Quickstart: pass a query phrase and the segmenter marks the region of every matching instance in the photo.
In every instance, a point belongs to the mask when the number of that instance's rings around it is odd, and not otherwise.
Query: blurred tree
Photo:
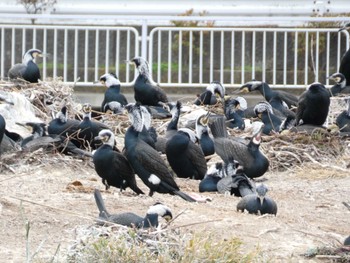
[[[25,9],[28,14],[37,14],[41,13],[49,8],[53,8],[54,6],[57,2],[57,0],[18,0],[17,3],[23,5]],[[35,19],[32,19],[32,24],[36,23],[35,22]]]

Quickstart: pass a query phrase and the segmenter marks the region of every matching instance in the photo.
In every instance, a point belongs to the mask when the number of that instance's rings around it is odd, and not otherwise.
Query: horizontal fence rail
[[[115,72],[126,84],[130,84],[133,80],[135,76],[134,71],[130,65],[124,62],[139,54],[139,33],[135,28],[129,27],[70,26],[58,26],[0,25],[1,52],[0,53],[1,60],[0,73],[1,78],[7,78],[7,73],[9,68],[16,63],[20,63],[23,55],[28,49],[35,48],[42,50],[45,55],[42,59],[40,58],[36,61],[41,69],[43,79],[50,77],[62,77],[64,82],[90,83],[99,79],[101,75],[107,72]]]
[[[23,53],[28,49],[36,47],[48,55],[37,60],[44,79],[51,77],[62,77],[63,81],[80,85],[90,85],[106,72],[116,72],[123,85],[131,86],[137,74],[133,67],[124,61],[148,52],[148,58],[154,80],[162,86],[179,87],[205,86],[213,80],[218,80],[228,87],[237,87],[252,79],[263,80],[275,87],[299,88],[304,87],[315,81],[330,85],[326,77],[338,70],[341,57],[349,47],[349,32],[330,28],[252,28],[210,27],[154,27],[149,33],[146,26],[131,27],[94,26],[32,25],[0,25],[0,78],[6,78],[8,70],[12,65],[21,61]]]
[[[229,87],[238,87],[248,81],[254,79],[266,81],[275,87],[304,87],[313,82],[318,81],[329,85],[327,76],[338,71],[340,60],[343,54],[349,47],[349,33],[345,31],[338,32],[338,29],[298,28],[191,28],[158,27],[150,31],[149,62],[153,69],[154,80],[165,86],[202,86],[214,80],[219,81]]]

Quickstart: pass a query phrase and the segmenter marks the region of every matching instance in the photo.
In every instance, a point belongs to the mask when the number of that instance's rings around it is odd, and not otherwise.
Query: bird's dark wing
[[[234,160],[238,161],[240,165],[244,166],[249,166],[253,165],[254,159],[251,155],[248,150],[247,144],[246,143],[235,140],[222,138],[219,138],[215,139],[215,150],[216,152],[223,160],[226,163],[232,162]]]
[[[12,79],[19,77],[23,77],[22,76],[26,69],[26,65],[22,64],[15,64],[8,72],[8,77]]]
[[[287,103],[287,105],[292,105],[297,106],[298,102],[298,98],[295,95],[288,92],[283,91],[279,91],[280,96],[279,94],[280,99],[281,99]]]
[[[125,180],[130,180],[130,178],[134,178],[133,173],[134,175],[134,172],[126,157],[122,154],[117,152],[113,152],[114,157],[113,160],[113,169],[111,166],[111,169],[118,171],[118,174]]]
[[[200,174],[204,176],[206,174],[207,170],[207,165],[204,154],[201,148],[197,145],[190,141],[188,145],[188,150],[186,154],[189,159],[197,169],[199,173]]]
[[[157,176],[162,180],[170,185],[176,185],[176,184],[171,173],[168,168],[166,164],[157,151],[141,140],[138,141],[140,142],[136,144],[135,150],[138,154],[137,153],[137,158],[141,165],[146,170],[151,174],[153,174]]]
[[[307,95],[305,91],[300,97],[299,100],[297,109],[296,114],[296,125],[298,125],[300,121],[301,120],[305,110],[307,102],[306,101],[306,95]]]

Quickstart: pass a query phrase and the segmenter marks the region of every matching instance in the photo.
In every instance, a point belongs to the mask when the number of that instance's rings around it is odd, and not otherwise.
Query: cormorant
[[[212,138],[211,137],[210,138],[208,125],[210,112],[206,113],[208,114],[201,115],[197,118],[195,127],[197,136],[199,141],[199,144],[204,154],[204,156],[208,156],[214,154],[215,152],[214,143]]]
[[[96,139],[101,140],[103,144],[94,152],[93,157],[93,161],[97,174],[102,178],[102,182],[105,186],[107,191],[111,185],[112,186],[119,188],[121,191],[129,187],[137,194],[144,194],[143,192],[137,185],[134,172],[126,157],[118,151],[114,151],[115,139],[113,132],[109,130],[105,129],[100,131]]]
[[[159,222],[158,221],[158,216],[163,217],[166,221],[170,221],[172,218],[172,214],[171,209],[161,203],[157,203],[149,207],[149,208],[145,217],[139,216],[131,212],[122,213],[118,214],[112,214],[108,213],[101,195],[100,191],[97,189],[95,189],[94,194],[95,199],[99,212],[98,223],[103,225],[109,222],[129,227],[144,228],[157,227]]]
[[[224,113],[227,120],[226,124],[227,128],[244,130],[245,129],[244,114],[244,102],[246,103],[245,99],[241,97],[237,97],[236,99],[225,100],[224,107]],[[241,103],[243,103],[242,108],[241,107]]]
[[[290,117],[285,117],[282,119],[276,116],[271,106],[268,102],[264,101],[259,103],[253,108],[257,117],[259,117],[264,124],[263,133],[267,135],[271,135],[271,133],[278,133],[285,129],[289,128],[293,125],[294,118]]]
[[[346,100],[347,106],[347,110],[345,110],[337,116],[336,121],[336,123],[339,128],[341,132],[350,132],[350,98],[347,98]]]
[[[265,99],[266,101],[270,101],[273,97],[280,97],[288,106],[290,108],[293,106],[297,106],[298,100],[298,98],[294,95],[290,93],[283,91],[275,90],[271,89],[269,85],[265,82],[253,80],[252,81],[245,83],[240,89],[241,92],[251,92],[256,90],[260,90],[259,91]]]
[[[107,87],[107,89],[104,94],[104,99],[101,106],[101,112],[106,112],[106,104],[110,103],[111,102],[116,102],[120,103],[121,106],[124,106],[128,104],[128,102],[126,98],[123,94],[120,93],[120,88],[121,88],[119,79],[117,77],[114,73],[106,73],[100,77],[100,82]]]
[[[344,54],[341,60],[338,72],[343,74],[346,80],[346,86],[350,86],[350,49],[348,49]],[[350,23],[346,23],[345,26],[340,29],[339,28],[339,32],[347,29],[350,28]]]
[[[8,78],[13,79],[20,78],[32,83],[37,83],[39,79],[41,79],[40,71],[36,63],[35,62],[35,58],[37,57],[41,57],[42,55],[42,51],[38,49],[29,49],[23,56],[22,63],[16,64],[9,69],[8,74]]]
[[[90,104],[89,103],[85,103],[82,108],[83,114],[83,119],[80,123],[78,127],[78,132],[77,137],[82,143],[83,148],[87,148],[88,150],[91,146],[91,149],[95,149],[99,146],[98,142],[93,139],[97,136],[98,136],[99,132],[104,129],[110,129],[109,127],[102,123],[97,121],[93,121],[91,118],[92,108]]]
[[[207,172],[204,178],[199,184],[199,192],[216,192],[218,191],[217,187],[217,183],[222,179],[226,177],[234,175],[238,166],[237,162],[226,163],[222,162],[216,162],[208,168]]]
[[[67,138],[78,147],[81,147],[81,142],[77,139],[77,135],[79,127],[80,121],[73,119],[68,119],[68,115],[67,108],[66,106],[63,106],[60,111],[56,114],[56,118],[52,120],[49,122],[47,130],[49,135],[59,135],[64,137]]]
[[[197,99],[194,102],[195,105],[214,105],[218,102],[217,97],[217,96],[221,98],[221,100],[223,100],[225,93],[225,89],[223,85],[219,82],[217,81],[213,81],[206,87],[206,91],[199,95]]]
[[[260,177],[267,171],[269,166],[269,162],[265,155],[261,152],[259,148],[261,141],[261,136],[264,124],[260,122],[255,122],[257,123],[253,130],[253,134],[249,142],[243,142],[237,138],[229,138],[226,129],[225,122],[223,117],[214,119],[212,123],[208,123],[214,137],[214,143],[216,152],[226,164],[236,161],[243,167],[243,172],[250,178]]]
[[[336,96],[339,94],[349,94],[350,92],[350,86],[346,86],[346,82],[347,82],[344,75],[341,73],[335,73],[328,77],[328,78],[334,81],[336,83],[329,89],[330,95],[331,96]]]
[[[135,81],[134,86],[134,97],[135,101],[141,103],[142,105],[155,106],[160,106],[165,107],[168,100],[166,93],[158,85],[158,84],[153,81],[151,76],[148,62],[144,58],[140,57],[136,57],[130,60],[134,63],[139,73],[139,74]]]
[[[256,193],[254,194],[250,194],[245,196],[238,202],[237,207],[237,211],[245,212],[243,211],[246,210],[250,213],[252,214],[256,214],[260,213],[261,215],[266,214],[272,214],[276,215],[277,213],[277,206],[276,202],[272,199],[266,196],[268,189],[264,184],[260,184],[256,189]]]
[[[303,92],[299,98],[297,110],[296,115],[296,119],[295,124],[298,125],[307,124],[316,125],[320,126],[324,124],[327,118],[329,109],[330,101],[330,94],[323,84],[316,82],[309,86],[307,90]]]
[[[23,139],[21,143],[21,147],[25,147],[27,143],[37,138],[42,137],[46,135],[46,124],[44,123],[40,123],[28,122],[23,125],[26,126],[31,127],[32,131],[32,134],[29,136]],[[22,125],[21,123],[20,125]]]
[[[129,118],[132,124],[127,130],[125,136],[125,146],[126,156],[135,172],[150,189],[149,195],[152,196],[154,192],[174,194],[178,195],[188,201],[195,201],[193,198],[182,192],[180,190],[173,177],[173,175],[162,158],[156,150],[139,137],[144,127],[144,120],[140,105],[139,103],[129,103],[125,108],[127,109]]]
[[[166,154],[169,164],[178,177],[183,178],[189,178],[199,180],[203,179],[207,171],[206,160],[203,152],[200,146],[192,142],[187,132],[180,130],[168,140],[167,139],[166,146]]]

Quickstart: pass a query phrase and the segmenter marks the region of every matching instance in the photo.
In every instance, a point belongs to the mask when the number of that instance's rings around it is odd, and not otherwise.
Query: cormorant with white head
[[[347,82],[344,75],[341,73],[335,73],[330,76],[327,78],[332,80],[336,83],[329,89],[330,95],[331,96],[336,96],[339,94],[349,94],[350,92],[350,86],[346,86],[346,82]]]
[[[145,217],[139,216],[131,212],[127,212],[118,214],[112,214],[108,213],[103,200],[101,194],[99,190],[95,189],[94,194],[95,199],[97,206],[99,210],[98,224],[104,225],[109,222],[129,227],[144,228],[157,227],[159,223],[158,216],[163,217],[166,221],[170,221],[172,218],[172,213],[170,208],[160,203],[157,203],[149,207],[149,208]]]
[[[41,76],[40,71],[36,63],[35,62],[35,58],[37,57],[41,57],[42,55],[42,51],[38,49],[29,49],[23,56],[22,63],[16,64],[9,69],[8,73],[8,77],[11,79],[15,79],[20,78],[32,83],[37,83],[40,78],[41,80]]]
[[[120,152],[115,150],[115,138],[113,132],[109,130],[105,129],[100,131],[98,135],[95,139],[101,140],[103,144],[94,152],[93,157],[93,161],[97,174],[102,178],[102,182],[105,186],[107,191],[111,185],[115,187],[120,188],[121,191],[129,187],[137,194],[143,194],[143,192],[137,185],[134,172],[126,157]]]
[[[135,172],[148,187],[149,187],[150,191],[149,195],[152,196],[154,192],[167,193],[179,196],[188,201],[196,201],[192,198],[180,190],[174,179],[173,175],[162,158],[156,150],[139,137],[144,127],[144,120],[142,111],[139,103],[129,103],[125,108],[127,109],[129,118],[132,124],[127,130],[125,137],[125,146],[126,156]]]
[[[120,82],[116,75],[113,73],[106,73],[100,77],[100,82],[107,87],[107,89],[104,94],[104,99],[101,106],[101,112],[106,112],[106,104],[107,104],[111,102],[116,102],[120,103],[121,106],[124,106],[128,104],[128,102],[125,96],[121,93],[120,94],[120,89],[121,87]]]
[[[219,82],[217,81],[213,81],[206,87],[206,91],[199,95],[197,99],[194,102],[195,105],[215,105],[218,101],[217,97],[218,97],[222,100],[223,100],[225,93],[225,89],[223,85]]]
[[[141,103],[142,105],[155,106],[159,106],[166,107],[166,103],[168,102],[168,98],[165,92],[158,85],[158,84],[153,81],[151,76],[148,62],[144,58],[140,57],[136,57],[131,59],[131,63],[134,63],[139,73],[139,74],[135,81],[134,86],[134,97],[135,101]]]

